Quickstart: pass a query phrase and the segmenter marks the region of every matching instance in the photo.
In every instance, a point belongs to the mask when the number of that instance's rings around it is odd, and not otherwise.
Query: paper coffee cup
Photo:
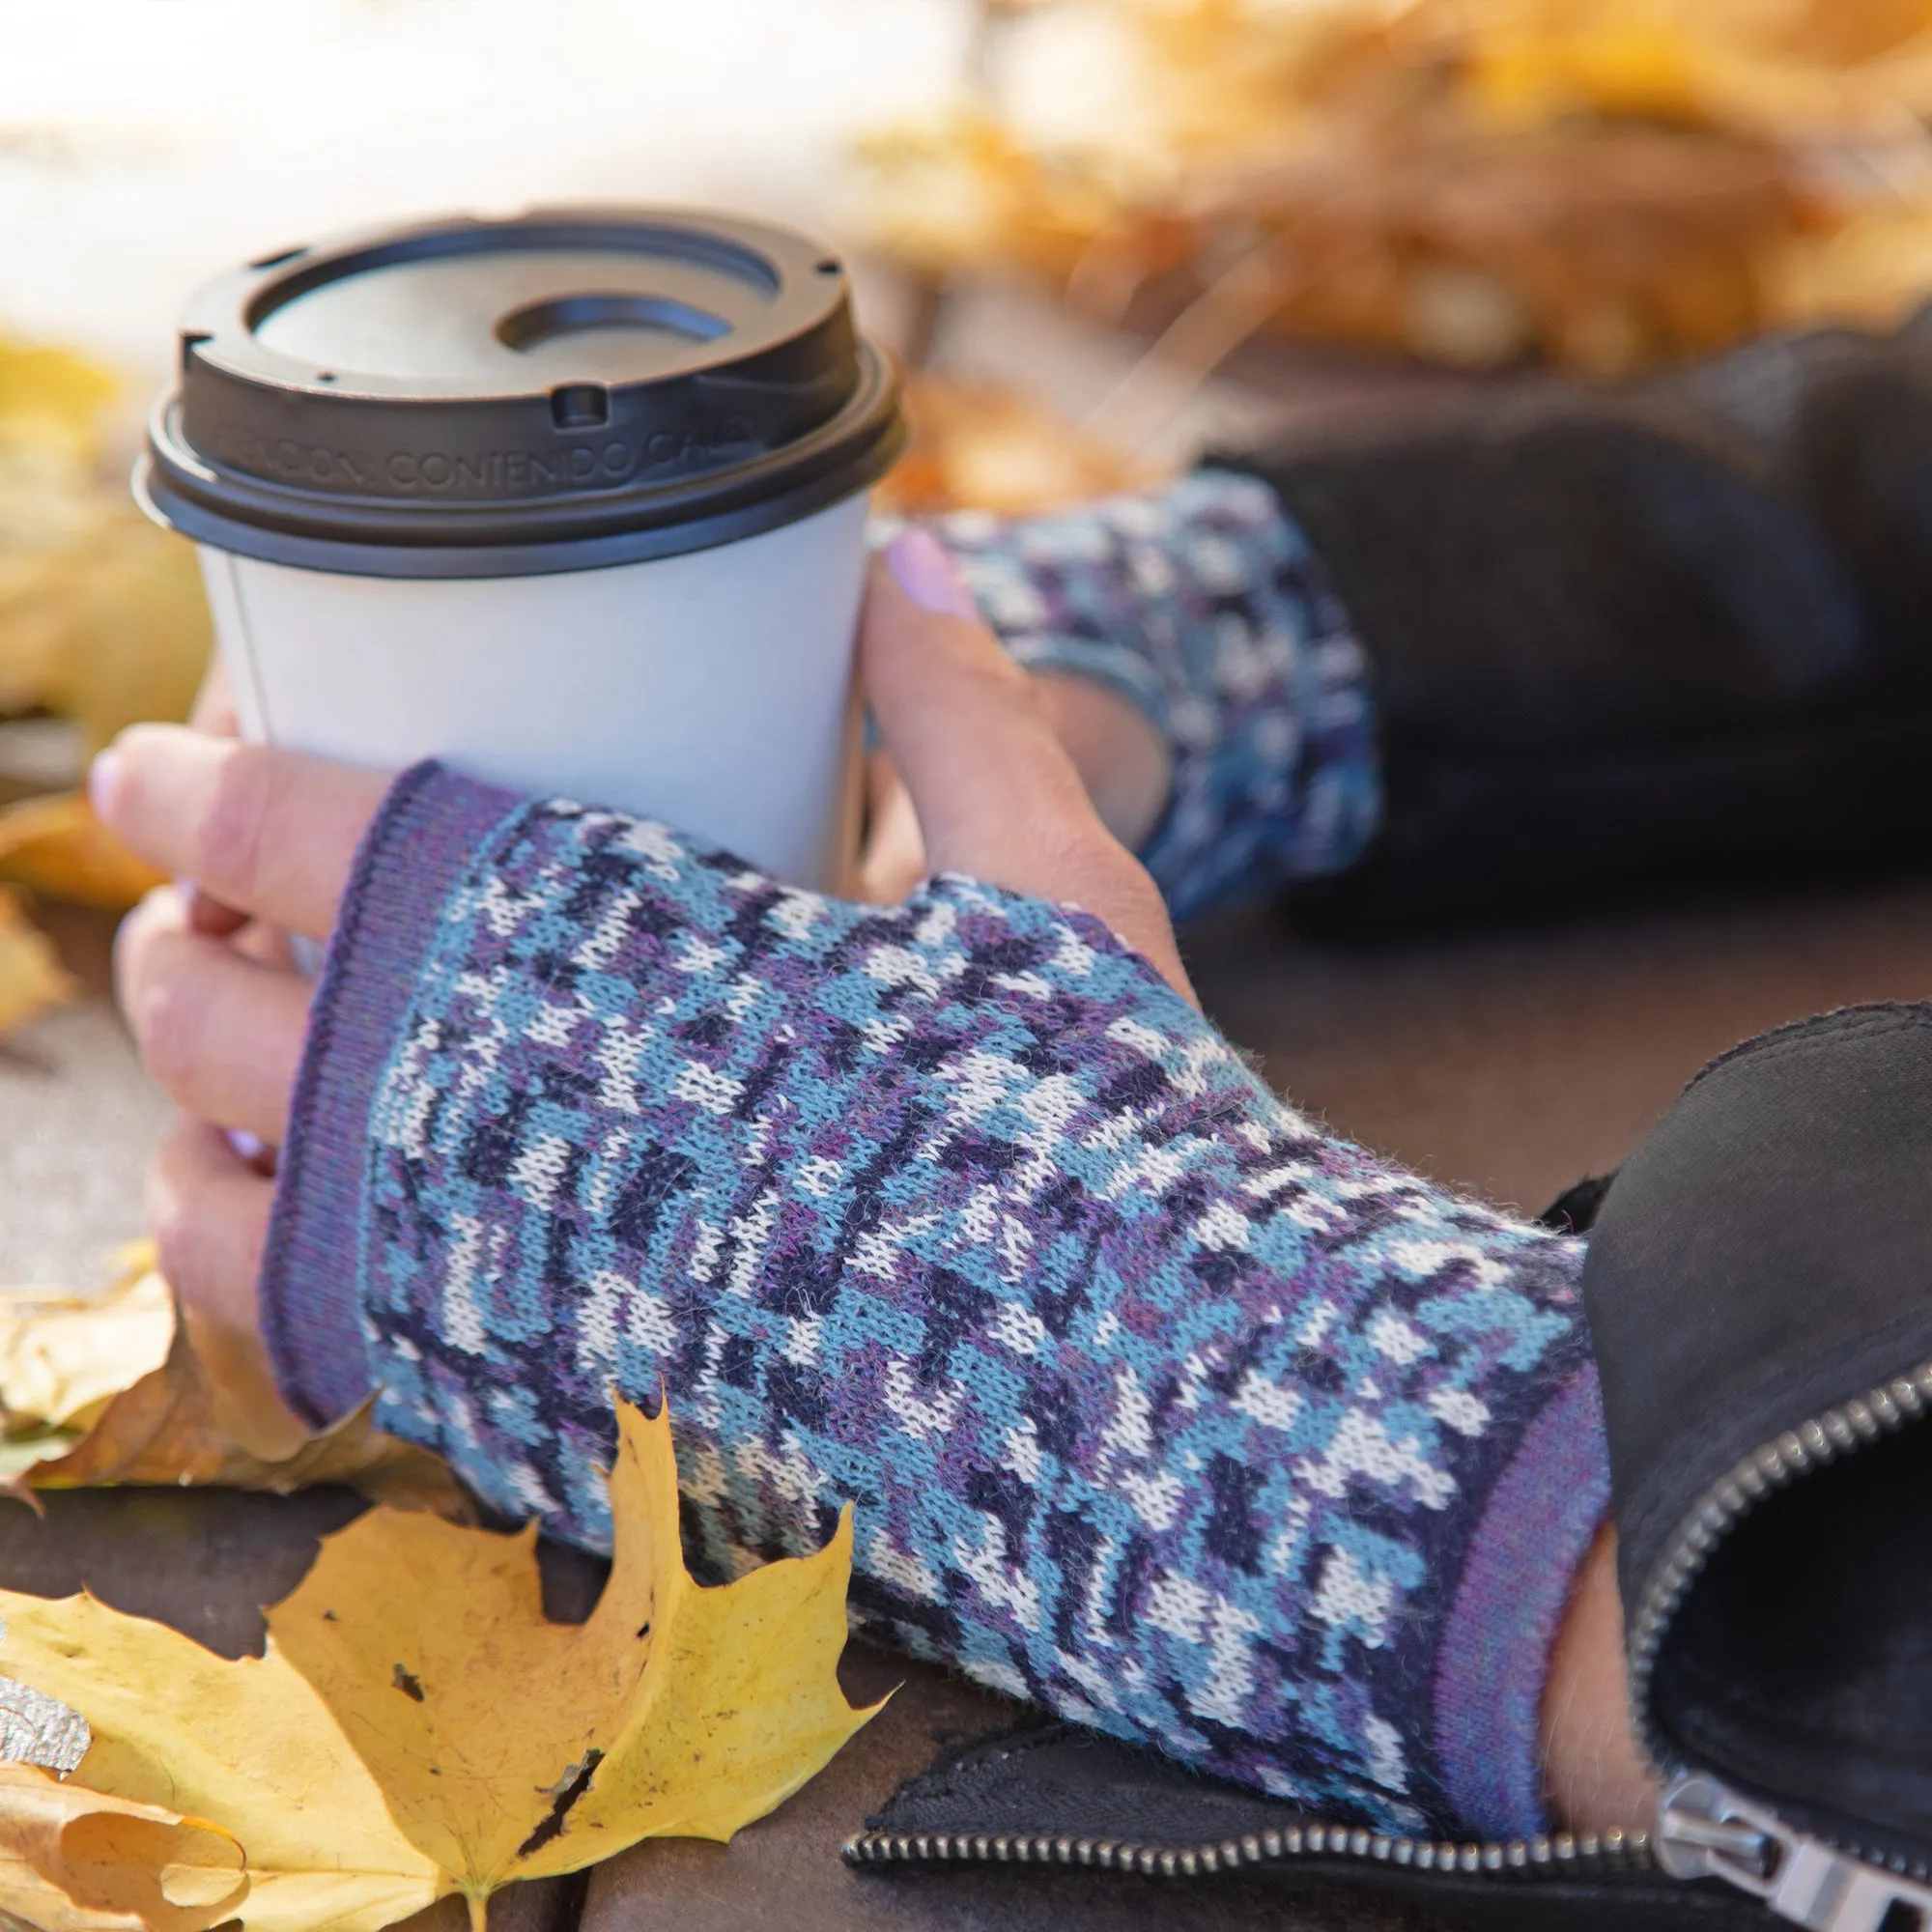
[[[851,654],[864,573],[866,493],[903,444],[892,366],[854,328],[843,267],[815,242],[777,228],[689,212],[585,208],[364,233],[280,254],[217,280],[194,298],[184,324],[179,385],[157,406],[135,489],[151,512],[199,544],[221,649],[248,738],[388,770],[432,755],[489,782],[647,815],[714,840],[786,880],[837,891],[847,882],[858,822],[858,745]]]

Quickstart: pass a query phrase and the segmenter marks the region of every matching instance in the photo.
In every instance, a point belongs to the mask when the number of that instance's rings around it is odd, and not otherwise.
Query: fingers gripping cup
[[[859,798],[852,650],[865,561],[866,494],[903,443],[895,375],[884,355],[856,333],[842,266],[807,239],[764,225],[666,210],[551,210],[503,220],[456,218],[298,248],[221,277],[194,298],[183,327],[179,386],[157,406],[135,488],[152,514],[196,540],[244,736],[384,769],[434,755],[483,781],[658,817],[712,838],[792,882],[838,890],[852,861]]]

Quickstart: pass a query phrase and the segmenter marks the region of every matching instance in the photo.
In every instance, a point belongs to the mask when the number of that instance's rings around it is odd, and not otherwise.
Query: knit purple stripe
[[[1437,1751],[1449,1798],[1470,1830],[1489,1837],[1528,1837],[1548,1828],[1539,1723],[1550,1652],[1579,1567],[1609,1507],[1609,1474],[1600,1386],[1594,1367],[1586,1367],[1543,1406],[1493,1491],[1469,1547],[1437,1658],[1434,1698]]]
[[[259,1291],[264,1332],[275,1376],[286,1400],[314,1426],[329,1423],[360,1404],[372,1387],[358,1310],[357,1264],[362,1172],[374,1094],[406,1023],[419,972],[445,901],[490,831],[526,802],[425,762],[398,777],[363,838],[317,989],[280,1164]]]

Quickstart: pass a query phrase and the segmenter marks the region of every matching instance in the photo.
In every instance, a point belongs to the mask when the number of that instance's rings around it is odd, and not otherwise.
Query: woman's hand
[[[183,727],[133,727],[98,761],[92,786],[99,814],[136,853],[193,888],[157,891],[125,923],[116,952],[117,994],[150,1071],[185,1113],[151,1174],[151,1216],[162,1263],[205,1360],[223,1378],[271,1389],[254,1296],[273,1185],[218,1129],[238,1130],[273,1148],[286,1137],[312,986],[288,964],[279,931],[324,941],[332,927],[359,841],[387,785],[384,776]],[[874,562],[861,639],[862,679],[916,816],[912,834],[935,869],[958,870],[1024,894],[1079,904],[1107,923],[1191,999],[1160,897],[1142,868],[1104,828],[1032,681],[1016,668],[979,621],[933,609],[932,558],[895,556],[914,594],[887,563]]]
[[[150,1172],[148,1208],[162,1269],[174,1285],[188,1336],[236,1415],[283,1418],[280,1427],[240,1432],[257,1454],[289,1454],[302,1428],[282,1406],[259,1337],[255,1290],[273,1185],[218,1128],[229,1128],[271,1147],[283,1141],[312,988],[289,964],[282,930],[326,938],[360,835],[386,786],[382,776],[267,751],[183,728],[144,725],[128,732],[97,764],[92,784],[98,811],[128,843],[197,887],[155,892],[124,923],[116,945],[116,990],[150,1071],[185,1110]]]
[[[149,863],[195,883],[193,910],[173,888],[156,894],[126,923],[116,955],[120,999],[153,1073],[186,1110],[153,1169],[150,1206],[161,1258],[199,1354],[255,1427],[280,1407],[258,1330],[256,1290],[273,1183],[236,1151],[221,1128],[243,1130],[273,1146],[285,1138],[312,988],[261,935],[277,928],[322,941],[332,927],[360,838],[387,785],[382,776],[177,727],[142,726],[126,733],[97,765],[94,790],[99,815]],[[862,678],[899,780],[897,847],[874,845],[874,862],[964,872],[1018,892],[1081,905],[1108,923],[1191,999],[1164,910],[1151,880],[1105,825],[1061,735],[1066,722],[1048,684],[1017,669],[975,618],[947,559],[903,537],[873,569],[862,636]],[[1653,1796],[1627,1731],[1612,1537],[1606,1531],[1584,1568],[1553,1659],[1543,1717],[1551,1790],[1560,1810],[1578,1830],[1641,1822]],[[284,1441],[250,1445],[286,1455],[302,1425],[282,1409]]]
[[[1170,751],[1139,706],[1093,678],[1041,672],[1031,677],[1042,710],[1083,783],[1102,823],[1128,851],[1137,850],[1153,829],[1167,803],[1172,775]],[[860,869],[862,895],[878,902],[898,902],[931,869],[913,798],[890,750],[874,753],[868,773],[868,831]],[[979,622],[971,596],[943,548],[928,532],[915,528],[902,533],[888,550],[895,580],[929,611]]]
[[[1101,919],[1191,1002],[1192,996],[1160,895],[1146,871],[1110,831],[1059,730],[1044,681],[1015,667],[979,617],[951,559],[928,532],[902,531],[873,564],[860,635],[862,683],[903,794],[889,823],[874,822],[867,867],[877,878],[881,839],[896,828],[910,834],[922,861],[880,895],[894,901],[928,873],[957,871],[1022,894],[1079,906]],[[1114,705],[1125,702],[1088,685]]]

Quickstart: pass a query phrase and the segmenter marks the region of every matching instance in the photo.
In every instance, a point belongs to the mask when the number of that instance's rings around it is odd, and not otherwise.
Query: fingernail
[[[888,544],[885,554],[889,568],[901,590],[920,608],[934,614],[976,621],[980,614],[971,593],[951,555],[928,530],[915,526],[901,531]]]
[[[120,779],[121,759],[117,751],[111,747],[97,754],[90,768],[87,784],[89,800],[95,815],[104,822],[108,818]]]
[[[230,1128],[222,1130],[232,1150],[247,1165],[264,1178],[274,1178],[279,1158],[276,1149],[248,1130]]]

